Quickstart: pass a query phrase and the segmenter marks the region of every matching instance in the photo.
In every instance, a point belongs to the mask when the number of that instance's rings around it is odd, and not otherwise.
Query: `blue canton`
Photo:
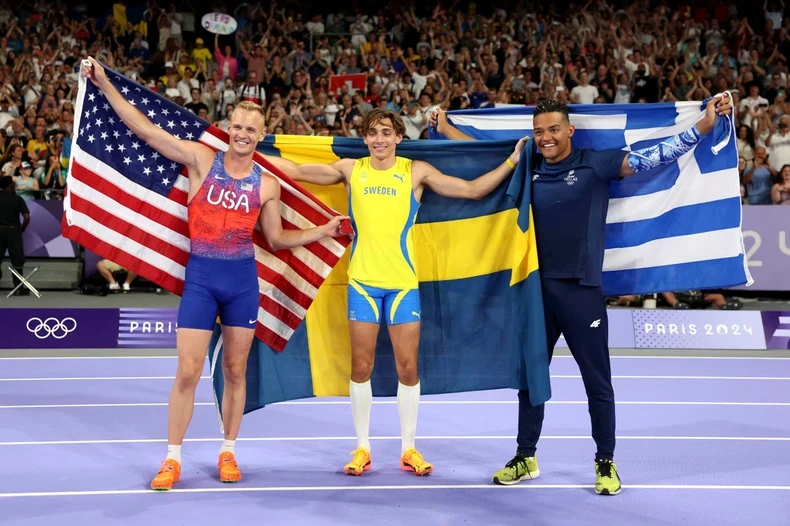
[[[87,81],[77,130],[77,144],[84,152],[101,161],[137,184],[165,196],[169,194],[184,165],[169,160],[135,135],[121,120],[107,101],[103,93],[92,82]],[[157,126],[179,139],[197,141],[210,124],[186,109],[127,78],[105,69],[109,79],[127,100],[141,111]]]

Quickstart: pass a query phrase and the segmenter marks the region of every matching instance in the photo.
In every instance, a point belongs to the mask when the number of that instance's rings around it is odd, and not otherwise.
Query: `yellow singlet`
[[[418,282],[414,265],[412,231],[419,205],[413,194],[411,173],[412,161],[406,158],[396,157],[396,163],[389,170],[377,170],[371,167],[370,156],[356,160],[350,179],[349,215],[357,233],[352,244],[348,277],[367,286],[385,289],[417,289]]]

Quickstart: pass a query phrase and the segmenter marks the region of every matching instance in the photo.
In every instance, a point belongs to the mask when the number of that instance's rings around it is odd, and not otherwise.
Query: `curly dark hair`
[[[566,121],[569,122],[569,114],[567,104],[561,101],[554,99],[544,99],[539,102],[535,108],[533,115],[536,116],[545,113],[561,113]]]

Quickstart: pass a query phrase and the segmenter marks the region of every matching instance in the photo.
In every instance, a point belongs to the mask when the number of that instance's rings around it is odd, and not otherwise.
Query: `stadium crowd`
[[[1,172],[15,177],[17,192],[25,198],[59,199],[66,182],[80,60],[89,54],[226,130],[229,114],[240,100],[252,100],[266,107],[269,134],[358,136],[362,116],[376,106],[401,113],[409,140],[426,138],[430,112],[435,109],[485,108],[503,104],[533,105],[543,98],[557,98],[570,103],[634,103],[701,100],[721,91],[732,90],[736,102],[743,199],[746,204],[790,204],[790,104],[787,99],[790,40],[784,2],[769,2],[746,9],[726,0],[695,0],[685,3],[638,1],[623,3],[595,0],[575,4],[503,1],[494,7],[467,0],[422,5],[394,1],[362,13],[341,3],[245,2],[223,7],[219,1],[201,11],[192,1],[159,6],[158,2],[117,1],[111,8],[100,4],[81,9],[42,2],[0,3],[0,130]],[[229,13],[239,25],[232,35],[210,34],[199,25],[203,15],[213,11]]]

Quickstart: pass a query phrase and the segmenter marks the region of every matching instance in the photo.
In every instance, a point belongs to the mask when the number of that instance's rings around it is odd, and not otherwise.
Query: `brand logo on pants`
[[[43,320],[37,317],[32,317],[27,322],[26,326],[27,330],[35,335],[39,339],[45,339],[51,337],[55,339],[63,339],[77,328],[77,323],[75,319],[71,317],[67,317],[60,320],[54,317],[47,318]]]

